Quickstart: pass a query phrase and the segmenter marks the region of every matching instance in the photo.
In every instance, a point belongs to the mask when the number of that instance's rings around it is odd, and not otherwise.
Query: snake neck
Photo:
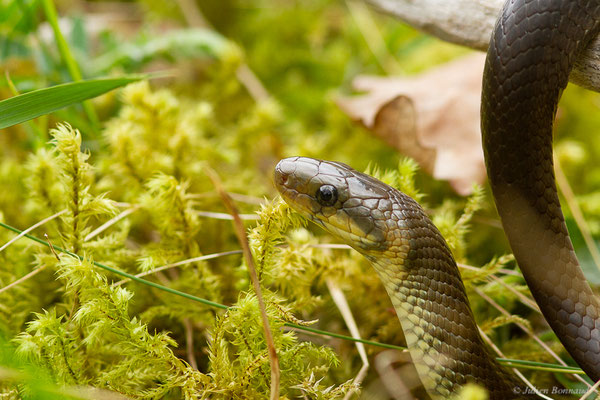
[[[368,257],[382,280],[394,306],[406,338],[407,346],[422,382],[429,394],[434,398],[446,397],[467,382],[474,382],[486,388],[490,393],[490,399],[501,399],[514,398],[516,393],[523,393],[516,379],[498,364],[485,345],[478,331],[457,266],[445,241],[437,229],[425,215],[416,202],[412,216],[403,215],[400,223],[406,225],[397,236],[402,237],[398,247],[402,252],[408,250],[406,257],[392,256],[393,252],[389,251],[390,257]]]

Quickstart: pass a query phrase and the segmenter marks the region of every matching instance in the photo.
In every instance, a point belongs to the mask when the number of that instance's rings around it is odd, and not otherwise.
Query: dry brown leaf
[[[353,81],[354,89],[368,93],[359,96],[345,97],[338,100],[339,107],[353,119],[360,122],[388,144],[416,160],[423,169],[438,179],[447,180],[458,193],[464,195],[469,194],[474,183],[483,183],[486,176],[481,142],[479,113],[482,75],[485,54],[474,54],[446,64],[410,78],[359,76]]]

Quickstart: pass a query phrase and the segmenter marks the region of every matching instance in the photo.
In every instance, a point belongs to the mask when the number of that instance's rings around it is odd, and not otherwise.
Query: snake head
[[[361,173],[342,163],[318,160],[304,157],[293,157],[281,160],[276,166],[274,174],[275,185],[283,198],[291,207],[304,216],[366,255],[370,251],[385,248],[387,229],[385,215],[385,210],[392,212],[389,187],[367,175]]]

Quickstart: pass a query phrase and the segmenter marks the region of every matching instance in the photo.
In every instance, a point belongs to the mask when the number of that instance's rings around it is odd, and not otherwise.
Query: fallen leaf
[[[486,175],[481,143],[479,110],[480,104],[482,73],[485,55],[477,53],[448,63],[411,78],[360,76],[353,81],[354,88],[367,94],[340,98],[337,103],[343,111],[353,119],[361,123],[382,140],[402,153],[415,159],[424,170],[436,178],[448,181],[458,194],[465,195],[471,192],[474,183],[483,183]]]

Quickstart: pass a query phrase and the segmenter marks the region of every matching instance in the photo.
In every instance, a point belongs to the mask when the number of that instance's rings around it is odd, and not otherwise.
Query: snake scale
[[[600,380],[600,300],[592,291],[580,268],[567,231],[557,193],[554,175],[552,149],[552,129],[559,98],[567,83],[575,58],[600,29],[600,0],[507,0],[496,24],[490,43],[484,71],[481,113],[484,152],[489,179],[499,214],[514,254],[533,295],[550,325],[573,358],[593,380]],[[476,326],[456,264],[444,239],[419,205],[408,196],[344,164],[300,157],[281,160],[275,170],[275,184],[285,201],[303,215],[346,242],[362,254],[373,264],[391,299],[403,329],[411,356],[424,386],[432,399],[444,398],[470,380],[487,388],[491,399],[528,398],[522,383],[499,365],[484,344]]]

